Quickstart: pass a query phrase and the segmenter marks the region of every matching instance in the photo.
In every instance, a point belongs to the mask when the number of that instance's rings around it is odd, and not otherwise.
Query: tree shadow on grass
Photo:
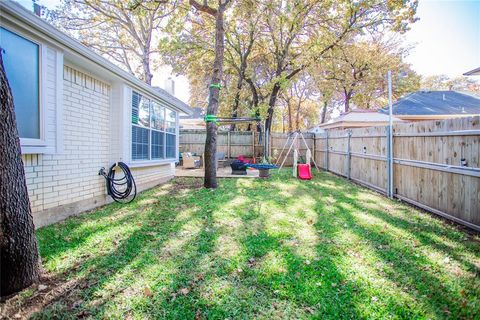
[[[194,236],[183,243],[179,251],[180,255],[172,257],[176,272],[169,275],[160,281],[155,281],[154,288],[158,289],[151,299],[140,300],[132,307],[145,318],[192,319],[199,315],[206,314],[211,302],[203,300],[202,293],[199,289],[221,271],[222,267],[226,262],[221,259],[214,260],[212,256],[219,233],[215,223],[214,215],[216,211],[221,210],[222,206],[237,197],[238,193],[230,188],[221,189],[225,183],[233,183],[233,181],[223,180],[217,191],[204,190],[205,197],[199,205],[198,209],[190,217],[199,221],[200,226]]]
[[[334,258],[336,253],[321,244],[314,245],[314,257],[304,257],[296,251],[296,231],[286,227],[278,229],[275,225],[278,221],[272,220],[277,207],[286,209],[297,204],[297,199],[303,192],[297,193],[298,184],[287,192],[279,186],[275,186],[277,182],[284,181],[285,177],[280,177],[268,183],[268,199],[263,198],[257,190],[266,184],[259,181],[253,182],[252,190],[249,194],[249,202],[243,204],[240,216],[242,222],[243,236],[239,239],[242,249],[237,262],[241,272],[235,275],[246,290],[240,290],[235,295],[238,300],[250,301],[250,304],[241,304],[242,316],[249,318],[255,317],[266,318],[308,318],[313,317],[337,319],[342,318],[359,318],[352,303],[352,295],[360,289],[354,284],[348,283],[341,271],[337,268],[337,264]],[[333,234],[338,230],[335,226],[329,225],[327,229]],[[264,202],[264,207],[270,206],[270,208],[261,208],[258,202]],[[296,211],[291,212],[292,216],[302,214]],[[284,219],[289,220],[287,214]]]
[[[443,282],[445,275],[421,268],[430,262],[426,256],[415,257],[417,249],[409,248],[403,239],[397,239],[377,226],[363,223],[355,212],[365,212],[386,225],[401,229],[422,241],[429,241],[436,231],[430,224],[417,221],[413,226],[410,220],[372,208],[358,199],[360,193],[369,192],[330,174],[321,173],[312,181],[299,181],[281,173],[268,180],[250,179],[223,179],[217,191],[202,189],[200,179],[177,179],[169,186],[164,186],[142,194],[136,202],[121,208],[112,204],[91,215],[86,215],[48,231],[40,241],[48,243],[48,250],[44,248],[45,260],[56,262],[59,269],[65,271],[62,277],[73,282],[69,289],[54,296],[36,318],[70,318],[90,316],[97,318],[223,318],[379,318],[391,316],[402,318],[421,317],[427,308],[434,316],[443,317],[442,307],[446,305],[453,316],[466,314],[454,306],[459,289]],[[354,235],[361,243],[354,244],[366,250],[386,266],[386,270],[378,268],[369,261],[358,267],[370,268],[375,278],[385,279],[409,296],[411,300],[397,300],[393,292],[370,288],[370,282],[352,276],[355,266],[350,258],[350,244],[339,242],[345,232]],[[387,293],[377,305],[370,300],[375,290]],[[71,255],[75,261],[63,264],[52,260]],[[439,242],[436,250],[444,252],[451,249]],[[51,236],[52,230],[60,232],[57,238]],[[111,221],[118,209],[122,214]],[[228,255],[229,243],[235,251]],[[405,301],[417,301],[411,307]],[[73,238],[72,245],[64,237]],[[225,217],[232,220],[220,223]],[[476,293],[467,287],[467,293]],[[95,233],[96,221],[100,225]],[[478,282],[472,281],[472,289]]]
[[[478,256],[480,252],[479,242],[473,239],[468,239],[468,234],[463,230],[459,229],[459,226],[453,225],[439,217],[433,216],[430,214],[414,208],[406,204],[402,204],[398,202],[389,200],[383,196],[372,191],[355,185],[340,177],[335,177],[332,179],[322,177],[328,181],[334,181],[338,184],[344,185],[341,196],[338,192],[332,192],[337,198],[341,198],[343,202],[353,206],[356,211],[367,212],[371,215],[384,221],[388,224],[401,229],[408,233],[422,244],[434,247],[436,249],[449,255],[463,265],[470,271],[478,273],[478,267],[470,261],[458,254],[456,250],[460,248],[471,255]],[[393,207],[393,212],[379,209],[378,200],[381,199]],[[374,200],[358,200],[359,190],[364,194],[370,194],[377,199]],[[456,245],[452,247],[444,241],[441,237]]]
[[[174,191],[163,196],[162,201],[148,201],[147,208],[133,204],[128,207],[144,211],[128,220],[123,218],[108,228],[113,230],[123,224],[131,225],[123,238],[113,239],[111,243],[107,243],[108,251],[100,254],[84,256],[65,272],[64,278],[74,280],[75,284],[69,287],[69,292],[65,292],[60,296],[50,299],[42,312],[36,314],[34,318],[47,318],[56,317],[65,318],[92,315],[96,317],[108,316],[113,300],[119,295],[125,294],[133,284],[139,274],[153,265],[158,264],[158,256],[163,246],[189,223],[190,219],[202,217],[207,226],[209,222],[208,212],[215,210],[215,206],[201,202],[196,206],[190,208],[191,214],[183,219],[177,219],[181,213],[190,210],[179,204],[189,195],[178,191],[180,190],[173,185]],[[136,202],[137,204],[147,199],[155,199],[155,190],[141,195]],[[149,287],[150,293],[141,292],[139,293],[149,299],[155,298],[155,287]],[[60,245],[55,254],[62,255],[62,249],[72,250]],[[198,247],[200,251],[208,247],[208,242]],[[223,194],[226,201],[234,194]],[[91,234],[87,231],[84,237],[88,238]],[[194,192],[202,192],[206,194],[210,191],[204,190]],[[88,239],[78,239],[83,243]],[[136,295],[140,292],[130,292]],[[207,197],[203,201],[208,201]]]
[[[429,235],[435,232],[431,225],[420,222],[416,222],[413,226],[411,222],[392,215],[381,210],[367,209],[359,204],[356,200],[356,192],[347,194],[348,202],[336,202],[335,206],[340,214],[341,219],[350,226],[356,226],[348,229],[362,239],[368,239],[368,244],[378,258],[390,266],[382,272],[382,276],[389,279],[405,292],[411,295],[415,300],[428,308],[429,312],[439,317],[453,316],[459,318],[469,318],[473,312],[478,315],[478,305],[475,307],[475,298],[469,299],[465,296],[478,294],[477,284],[469,277],[465,277],[462,282],[458,276],[445,272],[442,267],[435,264],[417,248],[413,248],[403,239],[396,237],[378,225],[371,225],[360,222],[357,216],[352,213],[351,206],[355,211],[364,212],[381,220],[387,227],[392,226],[406,232],[413,238],[417,239],[424,245],[430,246],[444,254],[454,258],[468,270],[476,269],[472,263],[460,257],[451,248],[431,239]],[[408,306],[404,306],[404,310],[408,310]]]
[[[137,215],[141,214],[151,206],[164,202],[167,197],[173,195],[179,184],[174,181],[163,185],[153,190],[149,190],[143,193],[133,202],[126,205],[115,202],[104,206],[69,218],[61,222],[37,230],[37,236],[40,248],[41,257],[46,261],[63,255],[67,255],[84,245],[94,237],[99,237],[135,219]],[[158,191],[165,191],[164,196],[157,197]],[[158,205],[164,209],[169,209],[164,205]],[[147,199],[149,203],[142,203]]]
[[[386,223],[395,227],[411,233],[412,237],[418,240],[418,245],[428,246],[448,256],[463,266],[468,271],[480,274],[479,266],[475,264],[470,260],[466,258],[464,254],[459,254],[459,251],[468,253],[480,259],[480,247],[478,241],[470,240],[460,231],[456,230],[452,230],[446,231],[445,228],[451,229],[455,227],[446,225],[439,219],[436,224],[427,224],[416,221],[412,222],[402,218],[388,214],[380,210],[369,210],[368,213]],[[439,237],[445,237],[449,241],[455,243],[453,247],[444,241]],[[361,205],[359,208],[363,208]]]
[[[362,202],[357,199],[360,192],[373,193],[335,177],[323,175],[320,183],[315,180],[313,184],[303,184],[297,187],[291,197],[307,192],[314,195],[317,190],[321,196],[316,196],[317,206],[317,212],[325,212],[325,206],[336,215],[337,223],[333,226],[344,225],[344,232],[354,233],[359,239],[363,239],[378,258],[391,267],[388,272],[381,272],[378,276],[390,280],[413,299],[428,309],[431,313],[439,317],[451,316],[468,318],[472,309],[478,315],[478,304],[474,303],[478,295],[478,281],[472,281],[475,277],[466,277],[461,284],[455,274],[443,273],[441,269],[433,270],[425,266],[431,265],[431,261],[417,249],[411,249],[403,239],[398,239],[385,230],[381,230],[376,226],[371,226],[360,223],[354,212],[362,212],[382,220],[386,224],[403,230],[424,245],[430,245],[436,250],[451,257],[462,264],[464,268],[478,274],[478,267],[467,259],[456,253],[454,249],[444,243],[439,239],[434,239],[436,235],[443,236],[474,256],[478,256],[478,247],[472,246],[466,246],[459,242],[462,238],[461,233],[456,231],[452,226],[448,225],[443,226],[441,220],[432,223],[422,221],[421,217],[413,222],[409,219],[403,219],[395,214],[362,206]],[[393,312],[396,316],[407,317],[423,316],[421,306],[410,306],[398,301],[393,296],[389,298],[386,317]],[[334,240],[336,235],[328,224],[328,220],[323,220],[318,226],[327,240],[327,244]],[[337,184],[335,188],[329,188],[332,181]],[[333,201],[329,202],[327,197],[333,197]],[[377,198],[381,196],[374,194]]]

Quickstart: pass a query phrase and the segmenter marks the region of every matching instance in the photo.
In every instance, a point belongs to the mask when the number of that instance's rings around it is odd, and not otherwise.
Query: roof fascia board
[[[470,71],[464,73],[463,75],[465,76],[480,75],[480,67],[475,69],[474,69]]]

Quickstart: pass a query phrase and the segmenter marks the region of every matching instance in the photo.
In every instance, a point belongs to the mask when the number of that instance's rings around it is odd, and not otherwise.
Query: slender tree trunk
[[[300,130],[300,108],[301,106],[299,102],[296,109],[296,129],[297,131]]]
[[[327,110],[327,105],[328,105],[326,101],[325,101],[322,109],[321,116],[321,123],[325,123]]]
[[[215,86],[221,83],[223,69],[224,51],[224,14],[225,6],[219,0],[219,6],[216,13],[215,52],[214,66],[213,69],[212,80],[210,88],[209,103],[207,109],[207,115],[216,115],[218,110],[220,89]],[[207,188],[217,188],[216,165],[217,133],[217,124],[214,122],[207,122],[206,127],[206,139],[204,157],[205,155],[205,169],[204,186]]]
[[[287,103],[288,117],[288,130],[289,132],[293,132],[293,121],[292,112],[291,108],[292,110],[290,103]]]
[[[266,132],[270,132],[272,127],[274,111],[276,100],[281,88],[279,83],[275,83],[271,92],[269,101],[268,106],[267,117],[265,123],[265,130]]]
[[[151,83],[153,76],[151,72],[150,65],[150,56],[148,52],[144,52],[142,61],[144,76],[144,81],[149,85],[151,85]]]
[[[232,109],[232,117],[236,118],[238,116],[238,112],[240,101],[240,96],[243,85],[243,83],[245,76],[245,71],[247,67],[246,60],[247,57],[241,56],[241,62],[239,70],[239,73],[237,81],[236,92],[234,100],[233,108]],[[236,126],[234,122],[230,127],[230,131],[235,131]]]
[[[275,83],[270,94],[270,100],[269,98],[267,117],[265,121],[265,132],[270,133],[273,120],[274,111],[277,97],[280,92],[281,88],[280,83],[276,82],[278,83]],[[302,68],[298,68],[291,72],[286,78],[288,80],[292,79],[297,74],[301,71],[303,70],[303,66]],[[281,66],[277,67],[276,76],[280,76],[283,70]]]
[[[235,95],[234,102],[232,110],[232,117],[234,118],[238,117],[238,111],[240,96],[241,84],[240,87],[237,83],[237,91]],[[236,127],[235,123],[232,123],[230,126],[230,131],[235,131]]]
[[[38,254],[33,221],[28,195],[23,164],[14,108],[14,102],[5,72],[0,47],[0,173],[0,274],[0,296],[6,296],[17,292],[29,286],[38,280],[39,275]]]
[[[349,92],[345,92],[344,110],[345,113],[349,111],[350,109],[350,101],[352,96],[352,92],[351,91]]]

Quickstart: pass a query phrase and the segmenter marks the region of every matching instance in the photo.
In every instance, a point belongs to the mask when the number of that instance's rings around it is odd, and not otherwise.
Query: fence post
[[[325,146],[326,144],[325,159],[325,168],[328,173],[329,169],[329,138],[329,133],[327,129],[326,134],[326,139]]]
[[[230,131],[228,131],[227,134],[227,158],[231,158],[231,148],[230,135]]]
[[[346,156],[347,166],[347,179],[351,180],[351,145],[350,147],[352,131],[351,130],[347,130],[347,152]]]
[[[312,150],[314,162],[317,163],[316,154],[316,135],[317,134],[313,133],[313,143]],[[318,168],[317,169],[318,171]]]
[[[255,159],[255,132],[256,131],[252,130],[252,159]],[[256,162],[254,161],[253,161],[254,163]]]
[[[392,197],[393,197],[392,190],[391,191],[392,179],[392,168],[391,164],[392,164],[391,154],[391,150],[392,146],[391,145],[390,132],[391,128],[390,126],[386,126],[386,131],[385,129],[386,134],[387,158],[386,166],[387,176],[387,183],[386,190],[387,196]]]
[[[272,154],[272,137],[269,131],[268,134],[268,156],[270,157]]]

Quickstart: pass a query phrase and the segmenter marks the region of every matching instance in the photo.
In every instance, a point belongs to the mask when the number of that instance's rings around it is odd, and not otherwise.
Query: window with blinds
[[[169,109],[154,101],[143,96],[137,92],[133,91],[132,98],[132,111],[131,115],[132,121],[132,143],[131,148],[133,161],[146,160],[176,159],[176,119],[177,115],[175,111]]]

